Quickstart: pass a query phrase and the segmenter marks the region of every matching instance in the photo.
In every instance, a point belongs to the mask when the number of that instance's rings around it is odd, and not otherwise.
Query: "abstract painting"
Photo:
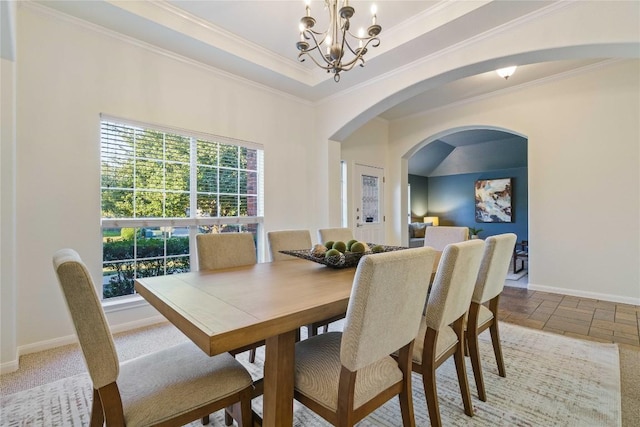
[[[497,222],[512,222],[512,208],[511,204],[512,192],[511,178],[504,178],[500,179],[477,180],[475,184],[475,216],[476,222],[486,223]]]

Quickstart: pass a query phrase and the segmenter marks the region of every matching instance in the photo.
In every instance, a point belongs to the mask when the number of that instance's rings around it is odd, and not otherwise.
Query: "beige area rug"
[[[487,331],[481,335],[481,347],[488,398],[487,402],[478,401],[469,362],[467,368],[475,414],[472,419],[464,414],[453,361],[448,361],[438,369],[438,389],[443,425],[448,426],[621,426],[621,409],[618,347],[614,344],[594,343],[533,330],[501,322],[503,349],[507,372],[507,378],[499,378]],[[92,387],[87,374],[81,374],[3,397],[1,401],[0,426],[88,426]],[[359,426],[401,426],[400,410],[397,399],[393,399],[360,423]],[[413,374],[413,386],[415,416],[418,427],[430,425],[420,376]],[[296,402],[294,409],[295,426],[324,426],[328,424]],[[260,348],[256,364],[247,363],[245,354],[239,356],[255,377],[261,375],[264,352]],[[224,426],[223,413],[218,411],[212,418],[212,426]],[[261,398],[254,400],[254,410],[261,412]],[[201,425],[198,421],[189,425],[195,427]]]

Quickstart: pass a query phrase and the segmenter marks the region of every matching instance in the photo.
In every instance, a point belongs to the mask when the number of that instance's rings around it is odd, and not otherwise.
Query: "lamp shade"
[[[439,224],[439,218],[436,216],[432,216],[428,217],[424,217],[423,219],[423,223],[430,223],[434,226],[438,226]]]

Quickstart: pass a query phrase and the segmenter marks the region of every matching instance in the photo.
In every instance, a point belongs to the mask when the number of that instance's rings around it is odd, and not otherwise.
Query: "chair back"
[[[119,373],[119,361],[114,342],[92,279],[86,267],[77,252],[71,249],[61,249],[53,255],[53,265],[70,313],[87,367],[95,389],[103,387],[116,381]]]
[[[256,249],[253,234],[249,233],[215,233],[211,234],[197,234],[196,239],[199,268],[201,270],[214,270],[256,264],[257,260],[256,255]]]
[[[324,243],[328,241],[342,241],[346,243],[350,240],[354,239],[353,233],[350,228],[329,228],[327,229],[319,229],[318,234],[320,242],[318,243]]]
[[[513,253],[517,236],[511,232],[499,235],[488,237],[485,241],[484,251],[472,299],[472,301],[481,304],[494,298],[502,292]]]
[[[432,247],[438,251],[443,251],[447,245],[454,243],[462,242],[468,240],[469,235],[469,231],[468,227],[446,226],[436,226],[434,227],[427,227],[425,233],[424,246]]]
[[[463,242],[451,244],[446,247],[440,261],[427,303],[426,314],[425,313],[427,327],[437,330],[449,325],[459,318],[468,311],[470,304],[481,261],[484,245],[483,240],[471,240]]]
[[[364,256],[359,263],[355,275],[344,326],[340,354],[342,365],[353,372],[387,356],[414,340],[418,332],[436,252],[431,248],[424,247]]]
[[[310,231],[306,230],[283,230],[281,231],[272,231],[267,233],[268,242],[272,261],[283,261],[296,259],[295,257],[278,252],[281,250],[292,250],[311,249],[312,247]]]

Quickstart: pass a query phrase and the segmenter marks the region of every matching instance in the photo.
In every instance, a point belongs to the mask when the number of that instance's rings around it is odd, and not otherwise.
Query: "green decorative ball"
[[[347,246],[344,242],[340,241],[337,241],[333,244],[332,249],[336,249],[340,252],[343,253],[347,250]]]
[[[328,249],[332,249],[333,247],[334,241],[328,241],[324,243],[325,247]]]
[[[325,258],[331,258],[329,257],[339,256],[341,252],[336,249],[329,249],[325,254]]]
[[[384,247],[380,245],[376,245],[370,250],[374,253],[378,253],[385,252]]]
[[[357,253],[361,253],[365,252],[365,247],[363,243],[361,242],[355,242],[357,243],[353,243],[351,247],[351,252]]]
[[[349,240],[346,245],[346,249],[347,251],[351,251],[351,248],[354,243],[359,242],[355,239],[351,239],[353,240]]]

